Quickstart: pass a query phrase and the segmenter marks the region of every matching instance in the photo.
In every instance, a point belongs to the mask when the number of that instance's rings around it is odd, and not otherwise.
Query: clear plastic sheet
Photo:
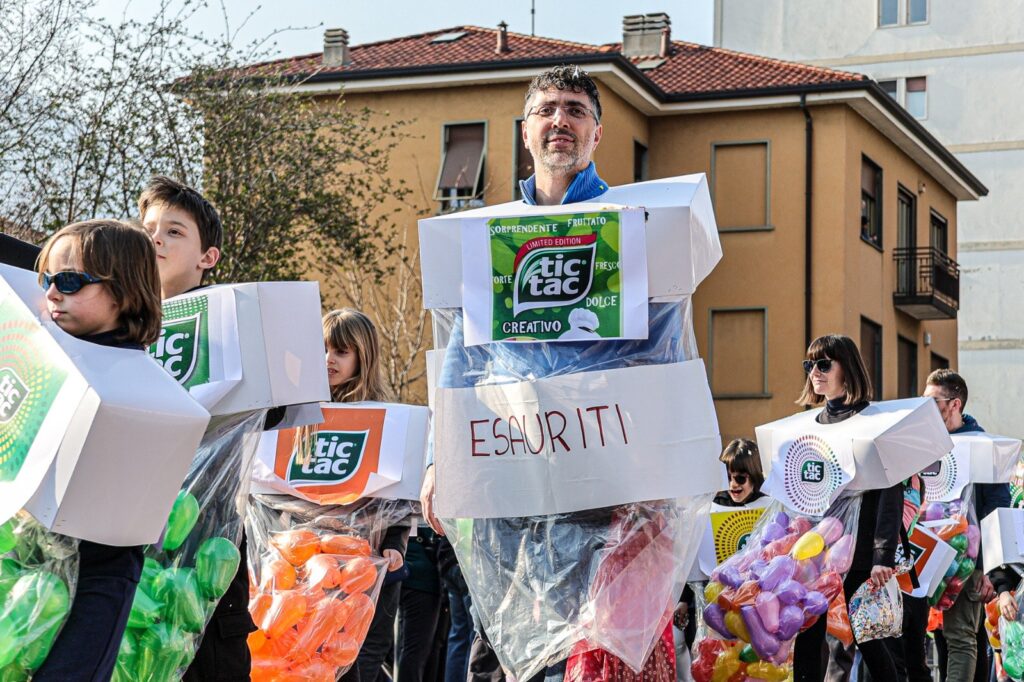
[[[42,665],[67,617],[78,573],[78,540],[46,530],[23,510],[0,526],[0,680],[28,680],[32,672]]]
[[[710,495],[702,498],[650,501],[560,515],[483,519],[440,519],[455,550],[477,614],[504,668],[518,679],[527,679],[547,666],[598,648],[620,659],[634,672],[639,672],[665,629],[696,554],[702,516],[709,511]],[[698,357],[689,296],[649,306],[649,335],[643,340],[531,343],[495,343],[464,347],[460,310],[432,310],[436,342],[445,342],[446,351],[437,386],[455,388],[533,380],[582,372],[680,362]]]
[[[1013,621],[1008,621],[1000,615],[995,599],[986,606],[986,625],[989,629],[990,642],[996,650],[1002,647],[1002,662],[1003,668],[1008,677],[1016,682],[1024,682],[1024,590],[1019,584],[1014,597],[1017,608],[1017,618]],[[994,617],[997,621],[997,637],[993,637],[993,629],[990,625]]]
[[[980,544],[980,530],[972,501],[973,485],[966,485],[959,499],[948,501],[927,501],[919,523],[937,535],[956,550],[956,556],[943,578],[929,599],[929,604],[935,609],[941,612],[949,609],[974,573],[977,567],[976,563]]]
[[[841,496],[821,518],[802,515],[786,509],[777,501],[768,507],[753,530],[744,548],[716,567],[704,589],[703,621],[714,635],[696,645],[691,671],[696,681],[761,679],[782,680],[791,674],[793,644],[799,632],[809,627],[832,608],[843,608],[843,578],[852,564],[861,504],[861,494]]]
[[[113,676],[114,682],[161,682],[180,679],[199,646],[204,630],[218,603],[236,574],[241,557],[238,548],[242,538],[243,520],[252,463],[266,416],[265,409],[212,419],[203,437],[170,515],[161,544],[145,547],[146,560]]]
[[[336,679],[353,665],[370,626],[388,562],[376,553],[387,527],[399,524],[412,512],[410,501],[369,499],[343,506],[320,506],[307,501],[280,495],[254,495],[248,505],[246,522],[251,576],[250,612],[259,630],[249,635],[249,647],[253,657],[252,680],[258,682],[282,679],[319,681]]]

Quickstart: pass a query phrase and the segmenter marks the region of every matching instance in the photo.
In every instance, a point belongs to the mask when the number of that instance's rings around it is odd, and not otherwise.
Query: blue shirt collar
[[[591,162],[587,167],[576,175],[569,185],[560,203],[567,204],[582,202],[596,198],[608,190],[608,184],[597,175],[595,163]],[[535,195],[536,183],[535,174],[524,180],[520,181],[520,188],[524,203],[531,205],[537,205]]]

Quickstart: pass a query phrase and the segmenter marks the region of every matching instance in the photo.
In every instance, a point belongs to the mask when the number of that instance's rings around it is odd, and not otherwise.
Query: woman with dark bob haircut
[[[856,344],[847,336],[833,334],[817,338],[809,346],[803,366],[807,376],[803,391],[797,403],[806,406],[825,405],[815,420],[823,424],[837,424],[865,410],[872,393],[872,385]],[[892,576],[895,565],[895,550],[901,539],[903,487],[901,483],[886,489],[843,493],[840,498],[860,496],[860,510],[853,561],[843,586],[847,604],[858,587],[869,581],[877,587],[883,586]],[[794,678],[796,682],[819,682],[825,678],[822,660],[826,631],[826,619],[822,617],[811,627],[797,637],[794,650]],[[885,640],[873,640],[857,644],[873,680],[897,680],[897,670]]]

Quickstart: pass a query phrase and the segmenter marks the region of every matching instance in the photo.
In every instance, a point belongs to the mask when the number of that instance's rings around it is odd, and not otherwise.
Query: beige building
[[[401,227],[414,234],[417,217],[466,205],[501,203],[518,197],[518,181],[533,172],[519,133],[526,84],[538,71],[562,63],[578,63],[598,80],[602,95],[604,136],[594,158],[600,175],[612,185],[697,172],[709,175],[725,258],[695,296],[694,323],[716,401],[723,437],[752,436],[753,426],[792,413],[804,379],[800,364],[809,339],[828,332],[845,333],[859,342],[881,400],[917,394],[932,367],[956,365],[958,293],[956,202],[976,200],[988,191],[962,164],[874,82],[859,75],[670,40],[667,15],[626,17],[622,44],[587,45],[466,26],[350,47],[343,31],[327,31],[326,52],[285,60],[289,71],[304,78],[301,88],[313,94],[344,91],[348,105],[388,112],[392,119],[408,120],[411,137],[393,159],[392,169],[412,186],[414,203]]]

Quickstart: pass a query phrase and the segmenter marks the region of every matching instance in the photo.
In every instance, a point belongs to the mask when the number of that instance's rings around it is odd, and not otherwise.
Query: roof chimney
[[[336,67],[346,65],[350,63],[349,37],[346,30],[339,28],[327,29],[324,34],[324,48],[322,62],[324,67]]]
[[[500,54],[508,52],[508,41],[507,28],[508,26],[506,22],[502,21],[498,25],[496,49],[496,53]]]
[[[670,43],[670,18],[665,12],[640,15],[628,15],[623,18],[623,37],[622,54],[627,57],[656,56],[666,57]]]

